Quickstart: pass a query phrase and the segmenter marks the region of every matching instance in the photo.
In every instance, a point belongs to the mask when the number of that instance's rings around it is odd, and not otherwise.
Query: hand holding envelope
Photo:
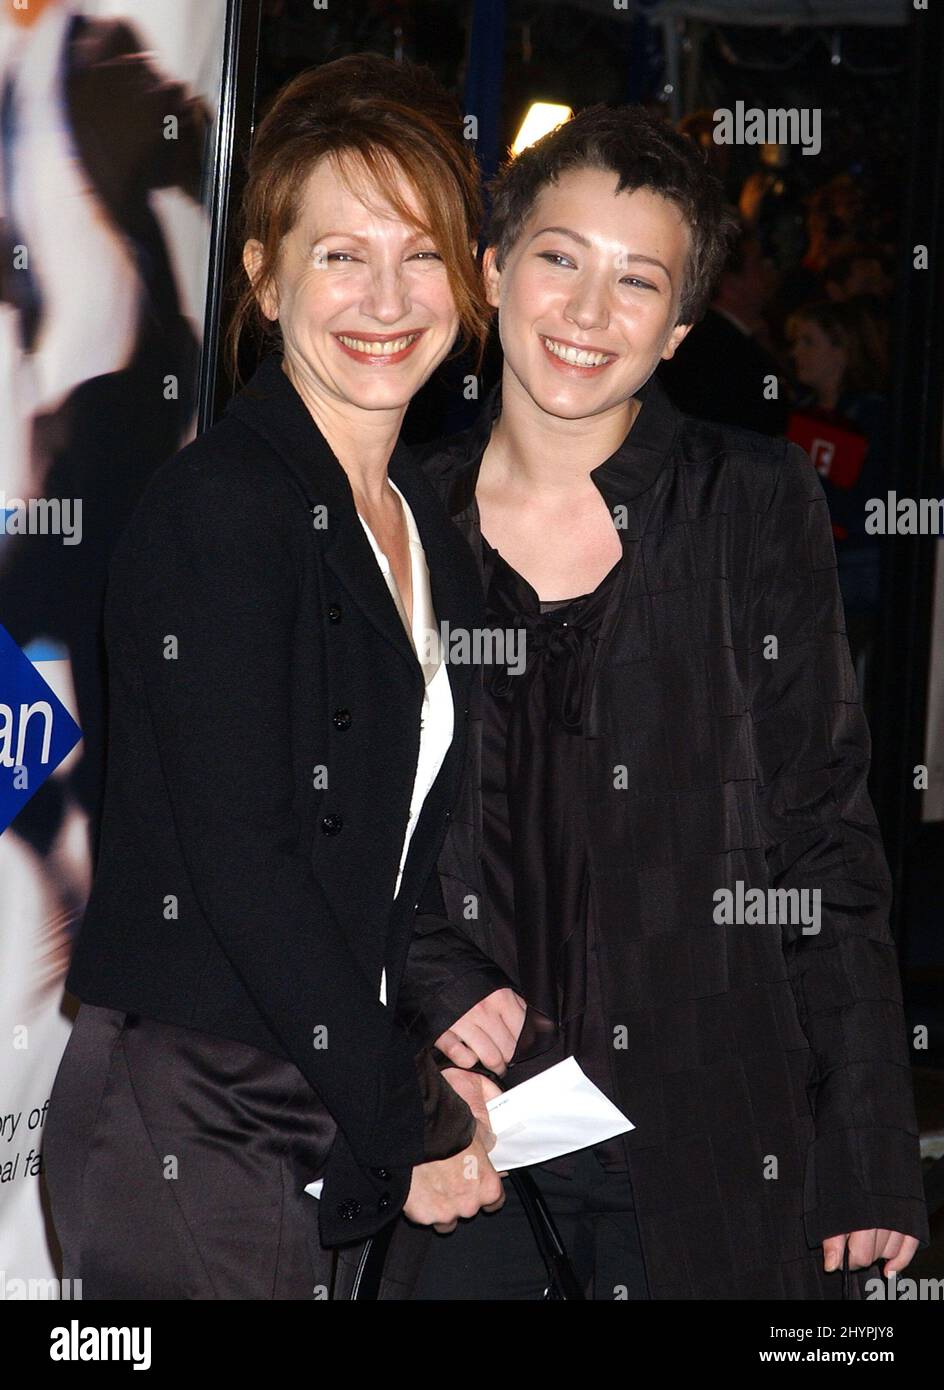
[[[631,1130],[635,1127],[585,1074],[574,1057],[570,1057],[487,1102],[489,1121],[498,1141],[488,1155],[492,1165],[498,1173],[540,1163],[601,1142]],[[318,1180],[306,1186],[305,1192],[320,1198],[323,1180]]]

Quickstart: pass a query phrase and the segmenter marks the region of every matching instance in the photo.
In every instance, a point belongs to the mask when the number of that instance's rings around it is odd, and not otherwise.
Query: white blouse
[[[381,550],[364,518],[360,519],[423,672],[425,689],[420,716],[420,741],[409,813],[394,893],[394,900],[398,895],[410,842],[425,799],[435,780],[453,738],[454,724],[454,709],[447,666],[442,654],[425,555],[413,514],[402,493],[388,477],[391,486],[400,499],[408,529],[412,588],[412,626],[408,620],[404,604],[387,556]],[[386,1004],[386,982],[384,969],[380,985],[380,1001]]]

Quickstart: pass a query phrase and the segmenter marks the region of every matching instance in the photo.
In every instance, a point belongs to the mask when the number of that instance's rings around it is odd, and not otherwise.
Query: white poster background
[[[84,813],[72,810],[48,855],[40,859],[14,834],[0,834],[0,1218],[0,1299],[58,1296],[50,1282],[55,1271],[41,1203],[35,1156],[41,1145],[49,1094],[72,1025],[62,1010],[63,981],[67,969],[71,924],[81,916],[91,877]],[[226,0],[87,0],[68,9],[94,17],[123,17],[140,32],[158,67],[202,96],[216,119],[219,112]],[[160,219],[178,284],[182,309],[202,341],[209,245],[207,213],[173,190],[154,194],[152,206]],[[16,394],[18,348],[15,312],[0,305],[0,488],[10,497],[27,495],[26,429]],[[26,652],[74,718],[78,718],[66,652],[37,641]],[[10,36],[10,20],[0,11],[0,68]],[[81,742],[52,776],[61,776],[82,751]],[[39,1281],[29,1295],[17,1281]]]

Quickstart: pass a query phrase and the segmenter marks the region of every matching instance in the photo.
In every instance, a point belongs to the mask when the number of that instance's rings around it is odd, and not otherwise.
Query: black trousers
[[[44,1168],[52,1215],[63,1258],[62,1277],[82,1280],[83,1299],[327,1299],[332,1291],[335,1253],[320,1246],[317,1202],[303,1187],[322,1174],[336,1131],[335,1123],[294,1065],[246,1045],[119,1011],[82,1004],[52,1088],[44,1142]]]
[[[573,1177],[562,1176],[538,1165],[528,1169],[544,1197],[587,1299],[602,1301],[649,1299],[649,1294],[628,1173],[604,1169],[591,1147],[577,1153]],[[506,1200],[502,1209],[461,1222],[452,1233],[433,1236],[411,1296],[413,1300],[542,1300],[548,1279],[527,1218],[510,1180],[504,1180]]]

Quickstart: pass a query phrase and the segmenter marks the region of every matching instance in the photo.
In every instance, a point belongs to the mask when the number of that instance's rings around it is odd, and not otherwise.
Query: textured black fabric
[[[654,378],[639,392],[642,408],[622,447],[590,474],[613,515],[624,548],[619,598],[602,641],[588,719],[589,749],[586,789],[591,875],[604,927],[605,1010],[622,1106],[636,1127],[625,1139],[650,1289],[655,1298],[832,1298],[841,1276],[823,1274],[820,1241],[837,1233],[883,1226],[930,1241],[896,952],[888,924],[891,882],[867,785],[871,741],[849,655],[827,504],[815,467],[796,445],[682,416]],[[472,947],[501,967],[481,880],[481,691],[473,691],[469,771],[438,865],[444,901],[467,970]],[[482,568],[482,548],[472,469],[501,404],[497,387],[474,428],[430,452],[425,463]],[[724,925],[715,921],[716,891],[820,888],[822,929],[814,935],[791,923]]]
[[[423,675],[359,519],[347,478],[274,354],[266,360],[220,422],[156,471],[114,553],[106,601],[110,718],[101,854],[66,985],[81,1001],[234,1040],[294,1063],[338,1123],[319,1209],[326,1244],[365,1237],[395,1217],[407,1196],[412,1166],[426,1160],[424,1094],[418,1083],[414,1043],[393,1018],[415,910],[436,860],[462,771],[471,669],[450,663],[456,735],[418,818],[395,904],[393,897],[417,758]],[[388,473],[407,498],[423,540],[437,620],[464,629],[481,624],[481,599],[472,558],[461,550],[439,500],[404,448],[397,445]],[[341,731],[333,718],[340,708],[352,717]],[[385,968],[388,1008],[377,997]]]

